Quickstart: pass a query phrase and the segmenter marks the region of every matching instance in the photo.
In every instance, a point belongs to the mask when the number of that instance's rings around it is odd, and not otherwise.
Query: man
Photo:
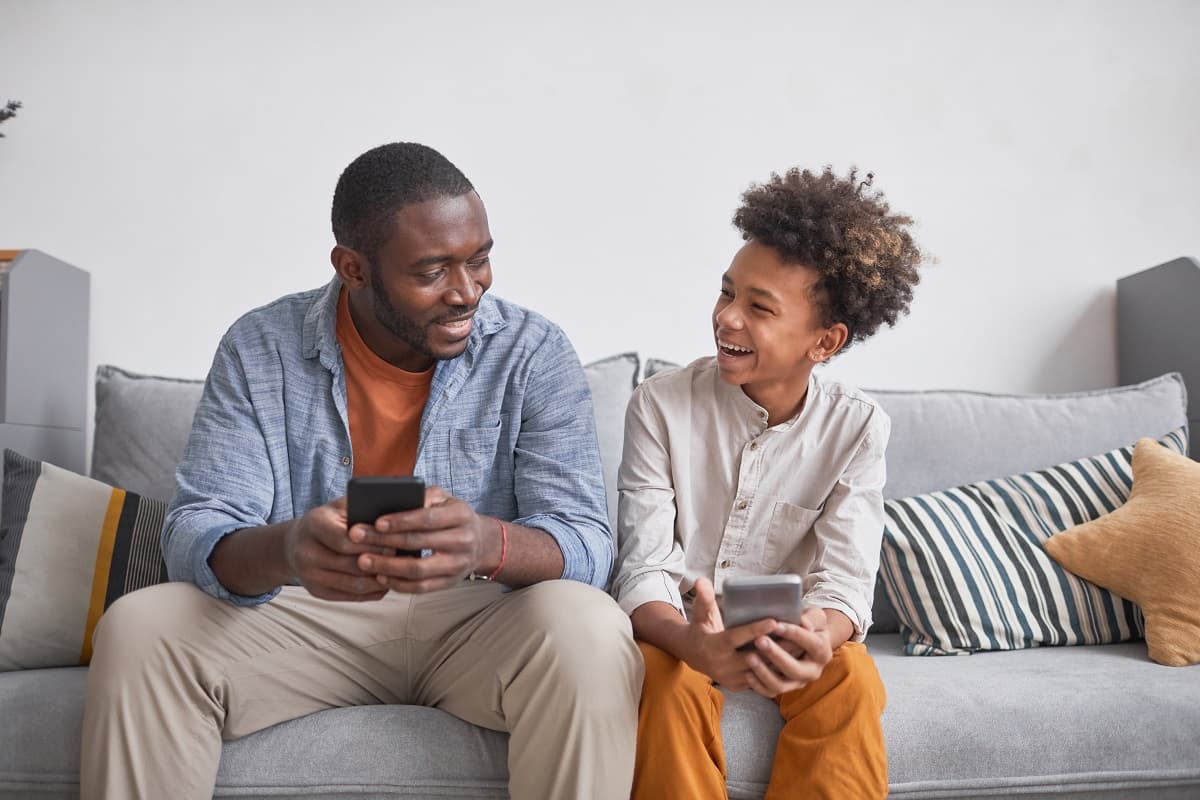
[[[164,554],[173,582],[134,593],[115,603],[98,625],[84,720],[82,783],[84,798],[209,798],[223,742],[317,710],[347,705],[407,703],[435,706],[477,725],[509,732],[510,793],[514,798],[625,797],[631,783],[641,662],[624,615],[604,591],[613,556],[589,391],[578,359],[561,330],[533,312],[490,296],[492,239],[482,201],[464,175],[440,154],[422,145],[400,143],[373,148],[349,165],[337,183],[332,210],[335,279],[325,288],[282,298],[239,319],[220,342],[201,400],[163,533]],[[421,475],[429,486],[424,509],[389,515],[347,531],[344,489],[351,475],[410,474]],[[425,559],[396,555],[396,549],[433,551]]]
[[[725,798],[725,762],[720,727],[723,696],[716,685],[732,691],[751,690],[778,703],[785,723],[776,747],[767,797],[880,798],[887,793],[887,764],[880,719],[886,693],[864,644],[881,544],[888,418],[872,400],[854,389],[816,377],[814,367],[906,313],[922,257],[907,231],[911,219],[890,213],[887,203],[853,172],[842,178],[827,170],[819,174],[794,169],[746,192],[734,220],[746,241],[723,276],[712,317],[716,355],[643,382],[629,404],[620,475],[618,574],[612,590],[631,617],[646,664],[633,798]],[[799,625],[769,619],[725,630],[716,599],[727,577],[793,572],[803,578],[805,608]]]

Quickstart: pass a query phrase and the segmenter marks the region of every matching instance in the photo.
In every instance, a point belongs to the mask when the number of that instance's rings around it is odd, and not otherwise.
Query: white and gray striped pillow
[[[1056,645],[1116,642],[1143,637],[1143,618],[1135,605],[1062,569],[1044,550],[1043,544],[1050,536],[1114,510],[1126,501],[1132,484],[1131,446],[1042,470],[887,502],[880,573],[884,588],[898,615],[907,655],[944,655]],[[1160,439],[1164,446],[1186,455],[1188,430],[1184,426]]]

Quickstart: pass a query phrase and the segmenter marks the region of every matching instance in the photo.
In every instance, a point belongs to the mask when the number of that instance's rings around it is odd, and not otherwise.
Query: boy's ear
[[[844,347],[849,335],[848,328],[844,323],[836,323],[827,329],[808,354],[810,359],[816,363],[824,362],[831,358]]]

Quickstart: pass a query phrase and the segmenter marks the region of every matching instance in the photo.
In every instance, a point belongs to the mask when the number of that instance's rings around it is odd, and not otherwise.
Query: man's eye
[[[444,274],[445,270],[443,269],[436,270],[417,274],[418,278],[424,281],[431,282],[436,280]]]
[[[484,257],[474,261],[468,262],[468,266],[472,269],[481,269],[488,266],[490,263],[490,257]]]

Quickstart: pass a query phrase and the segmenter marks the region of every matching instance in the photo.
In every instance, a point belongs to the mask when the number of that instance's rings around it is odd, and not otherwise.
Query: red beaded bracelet
[[[505,563],[508,549],[508,539],[506,527],[502,521],[496,520],[499,525],[502,539],[502,548],[499,562],[495,570],[486,579],[490,581],[495,580]]]

